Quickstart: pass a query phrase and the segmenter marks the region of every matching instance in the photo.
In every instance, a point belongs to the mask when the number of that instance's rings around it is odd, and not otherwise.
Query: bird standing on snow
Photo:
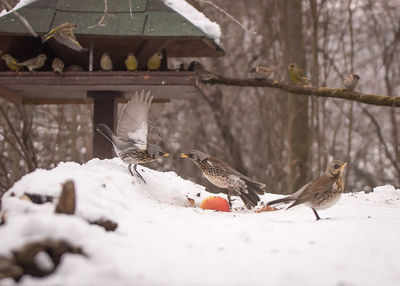
[[[112,61],[108,53],[103,53],[103,54],[100,60],[100,66],[102,70],[106,71],[110,71],[114,68],[113,67]]]
[[[39,54],[39,55],[33,58],[27,60],[21,63],[21,65],[25,66],[32,72],[37,69],[39,69],[43,67],[47,58],[48,57],[44,54]]]
[[[158,52],[153,55],[153,56],[148,59],[147,66],[148,70],[152,71],[159,70],[161,65],[161,61],[163,57],[161,52]]]
[[[296,83],[300,83],[305,85],[309,85],[310,83],[308,79],[302,70],[294,63],[290,63],[288,67],[289,71],[289,76],[292,81]]]
[[[57,57],[53,59],[52,64],[52,68],[54,72],[58,73],[62,73],[64,69],[64,62],[59,58]]]
[[[190,159],[198,166],[202,173],[210,182],[219,187],[228,189],[228,200],[231,207],[231,196],[234,195],[240,196],[246,207],[250,209],[256,205],[260,199],[258,195],[264,194],[265,185],[255,181],[240,173],[226,163],[200,151],[194,150],[181,154],[181,157]]]
[[[2,58],[5,62],[8,68],[13,71],[17,71],[17,72],[23,69],[24,68],[22,64],[15,59],[15,58],[8,54],[4,54],[3,56],[2,54]]]
[[[45,35],[41,37],[43,43],[50,39],[51,38],[53,38],[58,42],[72,49],[80,52],[81,51],[86,51],[87,49],[82,47],[76,38],[74,31],[79,27],[77,24],[73,23],[66,22],[66,23],[60,25],[56,27],[51,30]]]
[[[136,70],[138,66],[138,62],[137,59],[133,53],[129,53],[128,56],[125,61],[125,65],[127,70],[130,71],[134,71]]]
[[[357,74],[351,74],[345,78],[342,83],[343,87],[348,90],[353,91],[357,85],[360,78]]]
[[[308,183],[291,195],[267,203],[267,206],[292,203],[288,208],[301,204],[305,204],[312,208],[317,220],[321,219],[320,218],[316,210],[322,210],[330,207],[338,202],[344,190],[344,181],[342,177],[343,171],[347,163],[336,160],[329,164],[325,173],[319,177]]]
[[[134,175],[130,166],[134,165],[134,170],[137,176],[146,183],[137,170],[137,164],[150,162],[164,156],[169,156],[169,153],[162,151],[158,144],[157,140],[150,140],[153,138],[157,138],[159,136],[154,136],[154,123],[151,121],[149,125],[148,112],[153,98],[150,94],[150,91],[145,94],[143,89],[140,94],[136,93],[124,107],[118,119],[116,137],[106,124],[99,124],[96,129],[99,132],[107,138],[113,145],[115,151],[118,156],[125,163],[129,164],[128,168],[133,177]]]

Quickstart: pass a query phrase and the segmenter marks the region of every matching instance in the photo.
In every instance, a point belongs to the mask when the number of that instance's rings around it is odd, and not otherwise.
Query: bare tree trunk
[[[289,164],[288,187],[288,192],[292,193],[306,183],[309,178],[309,170],[308,166],[310,142],[309,137],[308,114],[308,97],[296,97],[289,94],[288,105],[288,156]],[[290,62],[294,62],[303,69],[306,70],[305,52],[303,46],[303,38],[302,29],[303,25],[302,14],[302,0],[281,2],[283,37],[284,48],[283,53],[284,57],[283,61],[286,68]]]

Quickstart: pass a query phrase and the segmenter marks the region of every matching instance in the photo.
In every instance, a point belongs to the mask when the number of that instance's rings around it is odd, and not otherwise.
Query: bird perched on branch
[[[32,72],[37,69],[39,69],[43,67],[47,58],[48,57],[44,54],[39,54],[39,55],[33,58],[27,60],[21,63],[21,65],[25,66]]]
[[[162,53],[160,52],[158,52],[153,55],[153,56],[148,59],[147,66],[148,70],[152,71],[159,70],[161,65],[161,61],[163,57]]]
[[[145,94],[143,89],[139,95],[136,91],[135,94],[123,108],[118,120],[116,134],[115,136],[109,127],[104,124],[99,124],[96,129],[99,132],[107,138],[113,145],[116,154],[125,163],[129,164],[128,168],[133,177],[132,164],[136,175],[138,177],[145,183],[145,181],[137,170],[137,164],[150,162],[164,156],[169,156],[169,153],[162,151],[158,144],[157,139],[159,136],[154,136],[155,127],[153,122],[149,122],[148,113],[153,98],[150,94],[150,91]]]
[[[181,154],[181,157],[190,159],[198,166],[202,173],[210,182],[219,187],[228,189],[228,200],[231,207],[231,195],[239,196],[242,200],[247,208],[250,209],[257,205],[258,201],[260,201],[259,195],[265,194],[264,193],[265,184],[259,183],[240,173],[224,162],[200,151],[194,150]]]
[[[79,27],[78,25],[74,23],[67,22],[65,23],[60,25],[54,28],[48,32],[48,33],[41,37],[43,43],[52,38],[53,38],[58,42],[72,49],[80,52],[83,51],[87,51],[87,49],[82,47],[76,38],[74,31]]]
[[[261,79],[268,78],[273,73],[279,70],[279,67],[272,67],[262,66],[258,66],[256,67],[251,69],[250,72],[256,75],[256,79]]]
[[[58,73],[62,73],[64,69],[64,63],[62,59],[57,57],[55,57],[52,62],[52,68],[54,72]]]
[[[348,90],[353,91],[357,85],[360,78],[357,74],[351,74],[345,78],[342,83],[343,87]]]
[[[305,204],[312,208],[317,220],[321,219],[320,218],[316,210],[322,210],[330,207],[338,202],[344,190],[344,181],[342,177],[344,167],[348,164],[337,160],[335,160],[329,164],[325,173],[305,185],[293,194],[280,199],[274,200],[267,203],[267,206],[270,206],[282,204],[291,204],[287,209],[300,204]]]
[[[21,63],[9,54],[6,54],[2,55],[2,58],[5,62],[8,68],[13,71],[17,71],[17,72],[23,69],[24,67]]]
[[[107,71],[112,71],[113,67],[113,64],[111,59],[108,53],[103,53],[100,60],[100,66],[102,70]]]
[[[204,66],[200,62],[196,61],[192,61],[189,66],[188,69],[188,71],[194,71],[199,76],[202,81],[212,81],[218,79],[218,77],[212,73],[206,70]]]
[[[133,53],[129,53],[128,56],[125,61],[125,65],[127,70],[129,71],[133,71],[137,70],[138,64],[138,63],[137,59]]]
[[[302,69],[301,69],[294,63],[290,63],[288,67],[289,71],[289,76],[292,81],[296,83],[299,83],[305,85],[310,85],[310,82],[306,76]]]

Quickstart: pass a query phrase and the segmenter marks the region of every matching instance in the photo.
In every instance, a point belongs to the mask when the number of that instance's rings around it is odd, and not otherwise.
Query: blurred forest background
[[[346,172],[346,191],[367,191],[376,186],[386,184],[400,185],[400,109],[367,105],[344,100],[291,95],[278,89],[266,88],[232,87],[219,85],[206,85],[207,97],[198,101],[175,100],[169,103],[151,105],[151,115],[160,122],[165,149],[174,154],[191,149],[199,149],[224,160],[243,173],[266,184],[268,192],[287,194],[293,192],[307,181],[323,172],[328,162],[334,158],[349,162]],[[293,61],[305,70],[314,86],[340,87],[343,78],[353,72],[361,77],[357,91],[393,96],[399,95],[400,79],[400,2],[396,0],[289,0],[253,0],[241,1],[219,0],[213,1],[243,23],[248,32],[205,1],[190,0],[189,2],[212,20],[218,22],[222,30],[221,46],[226,50],[226,56],[212,59],[199,59],[207,69],[224,76],[238,78],[251,77],[250,69],[258,65],[281,66],[280,71],[273,76],[278,79],[287,79],[287,64]],[[85,162],[91,159],[92,128],[92,105],[72,105],[16,106],[0,99],[0,195],[25,174],[37,168],[51,168],[63,161]],[[171,170],[186,178],[204,185],[211,191],[221,191],[204,180],[194,164],[176,155],[148,165],[163,170]],[[169,68],[176,68],[181,62],[190,63],[192,58],[177,58],[169,61]]]

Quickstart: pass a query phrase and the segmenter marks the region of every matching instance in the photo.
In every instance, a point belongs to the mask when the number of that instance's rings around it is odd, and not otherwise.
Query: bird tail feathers
[[[268,206],[270,206],[282,204],[287,204],[293,202],[295,199],[290,195],[291,196],[287,196],[283,198],[271,201],[266,204]]]

